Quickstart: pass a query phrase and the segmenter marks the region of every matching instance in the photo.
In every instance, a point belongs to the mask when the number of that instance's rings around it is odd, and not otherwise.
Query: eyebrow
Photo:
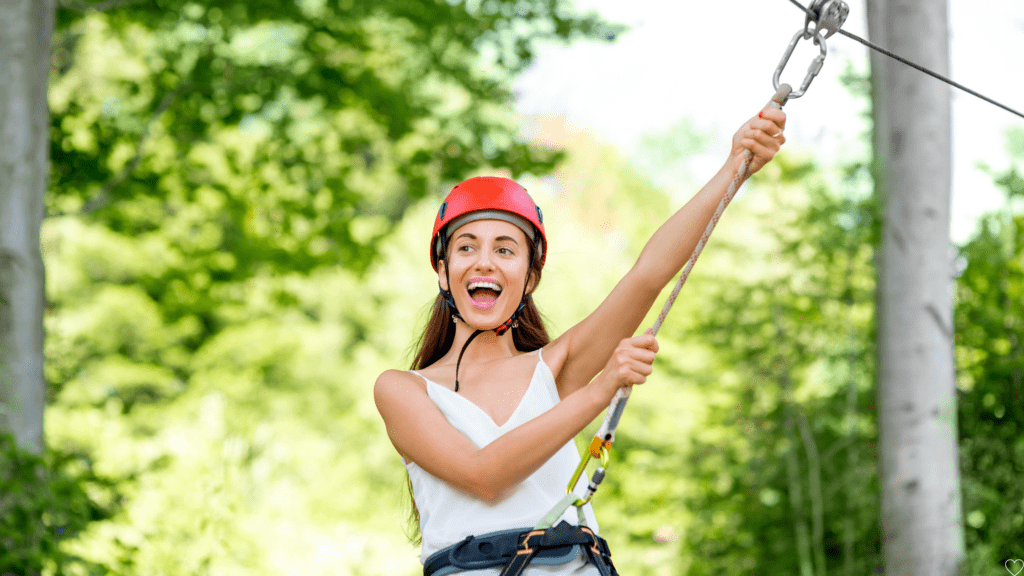
[[[503,235],[496,238],[495,241],[510,241],[518,246],[518,242],[512,237],[505,235]],[[478,240],[477,236],[473,234],[468,232],[463,233],[458,235],[455,240],[465,237],[467,237],[472,240]]]

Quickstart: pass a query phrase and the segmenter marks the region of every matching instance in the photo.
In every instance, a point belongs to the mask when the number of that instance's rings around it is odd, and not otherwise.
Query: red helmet
[[[514,181],[503,177],[475,177],[456,185],[443,202],[434,223],[431,245],[431,261],[433,268],[437,270],[437,262],[443,257],[440,233],[447,229],[449,234],[463,224],[480,219],[500,219],[516,225],[535,243],[540,263],[543,267],[546,257],[546,240],[541,209],[537,206],[524,188]]]

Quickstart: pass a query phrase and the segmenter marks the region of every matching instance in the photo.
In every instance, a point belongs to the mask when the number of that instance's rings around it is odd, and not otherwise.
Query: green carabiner
[[[581,459],[580,463],[573,475],[567,487],[566,492],[567,495],[573,493],[575,487],[593,456],[590,450],[588,450],[585,458]],[[599,456],[600,463],[598,471],[595,475],[596,483],[600,483],[610,460],[609,451],[602,445]],[[597,484],[593,483],[588,487],[588,495],[584,498],[579,498],[572,504],[578,507],[582,506],[590,501],[597,488]]]

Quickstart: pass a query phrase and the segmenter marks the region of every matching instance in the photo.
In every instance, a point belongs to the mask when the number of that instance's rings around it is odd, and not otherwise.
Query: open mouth
[[[495,304],[503,288],[496,283],[488,281],[473,281],[468,285],[467,290],[474,307],[483,310],[491,309]]]

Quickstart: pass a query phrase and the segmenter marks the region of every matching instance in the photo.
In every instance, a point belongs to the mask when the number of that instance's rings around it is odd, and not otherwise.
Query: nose
[[[489,270],[493,268],[491,260],[491,254],[489,250],[481,250],[477,252],[478,256],[474,264],[474,268],[480,270]]]

